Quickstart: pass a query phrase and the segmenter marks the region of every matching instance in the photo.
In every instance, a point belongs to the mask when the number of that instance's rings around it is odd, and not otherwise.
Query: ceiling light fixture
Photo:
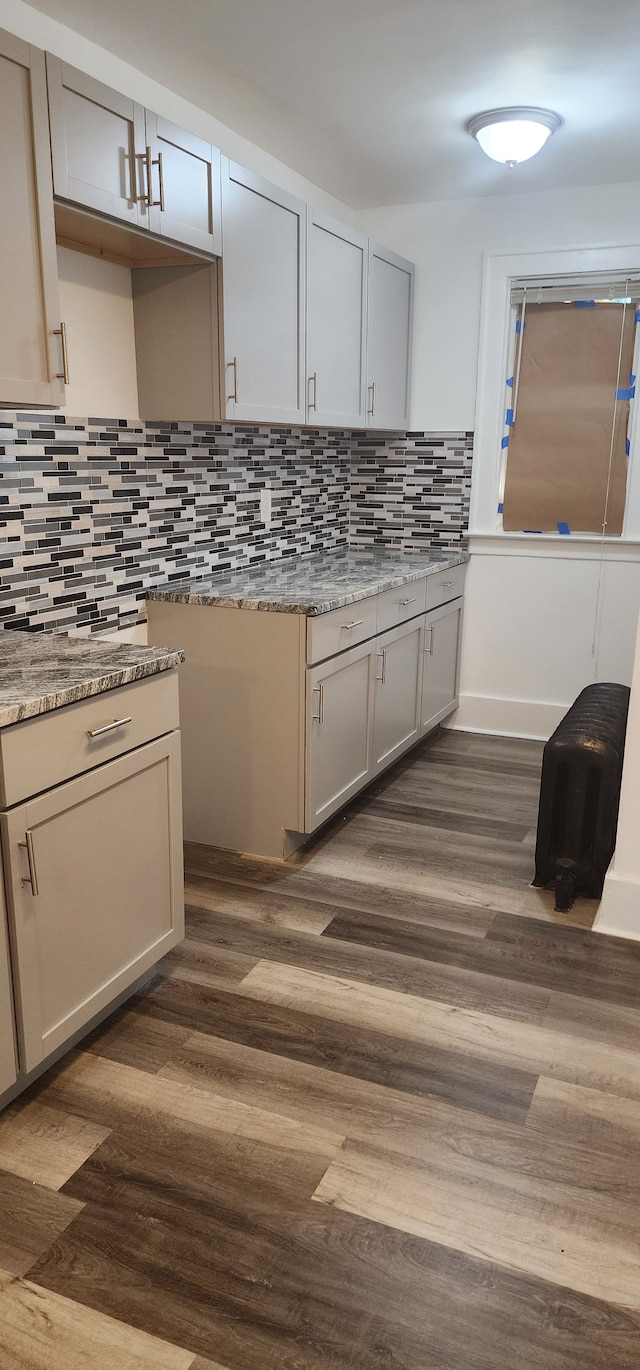
[[[563,123],[561,116],[552,111],[534,107],[510,107],[485,111],[472,117],[466,124],[466,129],[477,141],[484,152],[492,159],[511,167],[532,157],[541,150],[549,138]]]

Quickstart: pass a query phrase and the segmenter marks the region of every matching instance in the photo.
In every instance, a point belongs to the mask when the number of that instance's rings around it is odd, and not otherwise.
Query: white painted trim
[[[505,389],[510,341],[510,284],[513,277],[563,275],[574,273],[640,269],[640,243],[620,246],[606,245],[499,254],[484,253],[483,271],[474,465],[470,514],[470,533],[498,536],[497,512],[502,464],[501,440],[504,432]],[[640,527],[640,473],[635,471],[632,446],[628,498],[629,523],[632,528]],[[634,414],[630,435],[632,444],[638,427]],[[613,544],[607,539],[607,550]]]
[[[558,560],[576,560],[599,561],[604,555],[604,560],[637,564],[640,559],[640,541],[630,538],[618,538],[606,541],[603,548],[602,539],[595,535],[586,535],[567,537],[551,534],[477,533],[469,538],[469,551],[472,555],[536,557]]]
[[[593,926],[594,932],[640,941],[640,930],[638,914],[640,907],[640,880],[629,876],[618,875],[613,865],[606,874],[603,894]]]
[[[550,736],[566,713],[572,702],[552,703],[541,701],[469,694],[460,694],[458,709],[447,726],[458,730],[546,741]]]

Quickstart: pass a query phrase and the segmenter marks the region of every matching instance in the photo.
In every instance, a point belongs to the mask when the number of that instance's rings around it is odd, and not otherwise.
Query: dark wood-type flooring
[[[332,824],[328,832],[287,867],[199,848],[187,851],[188,940],[163,962],[152,984],[72,1052],[0,1120],[0,1367],[4,1370],[640,1370],[640,946],[590,932],[595,904],[580,900],[568,916],[553,915],[552,895],[531,889],[541,746],[442,731],[426,742]]]

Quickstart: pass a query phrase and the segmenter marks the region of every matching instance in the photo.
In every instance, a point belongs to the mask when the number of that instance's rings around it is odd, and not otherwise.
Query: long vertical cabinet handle
[[[233,368],[234,377],[233,390],[231,393],[226,396],[227,401],[233,400],[236,403],[238,403],[238,360],[237,356],[234,356],[233,361],[226,363],[226,369]]]
[[[152,148],[147,144],[145,152],[146,169],[147,179],[147,194],[146,198],[149,207],[158,207],[164,212],[164,187],[162,157],[161,151],[156,159],[152,158]],[[155,164],[158,168],[159,180],[159,199],[153,199],[152,169]]]
[[[315,687],[313,692],[318,694],[318,713],[312,713],[312,720],[318,721],[321,725],[324,721],[324,686],[322,682],[317,686]]]
[[[370,384],[368,388],[371,398],[371,402],[370,406],[367,411],[372,417],[375,416],[375,392],[376,386],[375,381]]]
[[[60,336],[61,342],[62,371],[54,374],[56,379],[63,379],[65,385],[69,385],[69,376],[66,325],[62,320],[59,329],[53,329],[53,336]]]
[[[382,684],[386,684],[387,654],[387,649],[381,649],[377,654],[377,656],[382,658],[382,665],[381,674],[375,678]]]
[[[39,893],[33,844],[33,839],[31,830],[27,829],[25,833],[25,841],[18,843],[19,848],[26,850],[28,863],[29,875],[22,878],[22,884],[30,884],[32,893],[34,897]]]
[[[309,386],[313,385],[313,402],[309,397],[308,406],[309,410],[317,411],[318,405],[318,389],[317,372],[314,372],[309,379]]]
[[[431,656],[433,655],[434,624],[426,625],[425,632],[429,634],[428,643],[426,643],[424,649],[425,653]]]

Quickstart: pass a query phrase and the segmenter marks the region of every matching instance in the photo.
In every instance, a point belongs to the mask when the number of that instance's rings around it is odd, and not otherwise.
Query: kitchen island
[[[191,841],[284,860],[348,800],[455,709],[466,552],[437,550],[404,557],[392,552],[343,550],[329,554],[288,558],[230,572],[167,582],[148,593],[149,641],[158,644],[179,640],[186,647],[187,659],[182,675],[185,836]]]
[[[141,977],[184,936],[179,718],[176,670],[183,652],[14,631],[0,637],[0,822],[6,903],[0,880],[0,1108],[85,1031],[135,988]]]

